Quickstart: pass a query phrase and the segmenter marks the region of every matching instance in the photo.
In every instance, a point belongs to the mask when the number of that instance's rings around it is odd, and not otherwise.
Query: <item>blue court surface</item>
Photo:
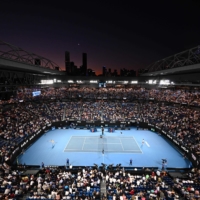
[[[140,148],[133,137],[108,136],[104,136],[101,138],[98,136],[72,136],[69,141],[64,151],[67,152],[102,152],[103,149],[105,151],[103,152],[112,153],[142,153],[141,149]]]
[[[100,128],[95,132],[90,132],[89,130],[81,129],[58,129],[47,132],[43,135],[22,154],[18,158],[18,162],[22,164],[33,165],[41,165],[42,161],[46,165],[57,165],[62,166],[66,165],[66,159],[68,158],[72,166],[93,166],[94,164],[101,165],[101,163],[108,164],[106,165],[113,164],[115,165],[120,164],[125,167],[129,167],[130,158],[133,162],[132,167],[157,167],[161,168],[162,164],[162,159],[167,159],[167,163],[166,167],[181,168],[188,168],[190,165],[190,161],[183,158],[182,153],[163,137],[154,132],[147,130],[136,130],[136,128],[132,128],[129,130],[116,130],[113,134],[105,130],[103,137],[100,139],[101,132]]]

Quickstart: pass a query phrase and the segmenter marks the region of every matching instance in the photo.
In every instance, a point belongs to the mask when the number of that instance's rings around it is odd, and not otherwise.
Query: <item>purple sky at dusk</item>
[[[76,1],[61,3],[63,1],[54,1],[54,3],[46,3],[38,1],[20,1],[9,0],[1,2],[0,10],[0,40],[1,40],[28,51],[45,57],[53,61],[64,69],[64,54],[66,50],[70,52],[70,58],[79,67],[82,63],[82,52],[87,53],[88,67],[94,70],[99,74],[102,70],[102,65],[108,68],[120,70],[121,68],[132,69],[136,70],[140,68],[144,68],[153,62],[188,49],[199,45],[200,26],[199,25],[200,18],[198,13],[200,6],[200,2],[195,0],[185,1],[141,1],[141,3],[128,3],[128,0],[121,3],[114,1]]]

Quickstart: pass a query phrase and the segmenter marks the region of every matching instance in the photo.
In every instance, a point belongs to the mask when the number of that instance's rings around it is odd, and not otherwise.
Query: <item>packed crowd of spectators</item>
[[[199,180],[200,170],[196,168],[193,168],[188,174],[188,178],[182,178],[184,179],[179,178],[175,178],[174,180],[174,184],[173,186],[176,191],[186,199],[199,199],[200,193],[200,187]]]
[[[94,121],[98,120],[105,121],[126,121],[135,120],[139,123],[144,122],[154,125],[167,132],[177,139],[181,143],[196,154],[194,155],[200,155],[200,111],[197,109],[188,105],[200,106],[199,91],[171,90],[161,90],[155,89],[147,90],[143,88],[132,89],[134,88],[125,89],[101,88],[102,89],[86,88],[77,89],[75,88],[62,88],[58,89],[50,88],[42,90],[41,96],[32,97],[32,90],[20,91],[14,98],[14,96],[8,101],[1,101],[0,108],[0,161],[2,165],[2,173],[8,172],[10,166],[9,159],[11,153],[17,146],[21,142],[41,129],[46,125],[54,122],[65,121],[70,119],[86,121]],[[192,198],[195,198],[200,188],[193,190],[194,184],[191,185],[192,189],[188,192],[183,182],[176,179],[175,188],[180,193],[187,197],[193,194]],[[108,196],[113,196],[117,198],[117,186],[120,186],[115,180],[116,185],[106,179],[109,193]],[[198,170],[191,174],[191,180],[199,184],[199,180],[200,174]],[[119,191],[126,196],[131,188],[125,183]],[[130,177],[124,176],[133,181],[136,186],[138,181],[136,177]],[[139,101],[132,101],[133,99],[156,100],[154,101],[143,101],[143,104]],[[148,194],[148,190],[143,194],[139,191],[141,198]],[[162,103],[164,102],[178,103],[176,105]],[[62,99],[68,99],[68,101],[59,101]],[[124,177],[119,179],[124,183]],[[108,176],[115,177],[114,173]],[[119,99],[116,101],[109,101],[113,99]],[[20,173],[14,171],[8,173]],[[81,176],[85,176],[81,171]],[[86,198],[88,200],[91,196]],[[66,192],[65,190],[60,193]],[[72,99],[78,99],[75,101]],[[34,192],[30,194],[34,195]],[[15,187],[19,189],[20,187]]]
[[[173,186],[173,179],[164,171],[145,170],[138,174],[134,174],[134,172],[126,172],[122,167],[115,170],[109,170],[96,167],[85,167],[81,169],[76,172],[71,172],[65,169],[59,169],[45,167],[39,174],[38,177],[31,176],[28,180],[29,189],[30,193],[29,199],[35,198],[36,199],[40,198],[57,199],[83,199],[87,200],[94,199],[128,199],[136,199],[149,198],[151,199],[159,197],[162,199],[166,198],[171,197],[179,198],[178,193],[174,191]],[[101,185],[102,181],[106,187],[106,194],[100,194]]]
[[[163,198],[169,199],[173,197],[174,198],[179,199],[178,193],[174,191],[173,186],[173,178],[170,177],[166,172],[167,171],[155,171],[153,168],[152,170],[148,169],[144,169],[143,173],[136,174],[128,172],[127,172],[122,169],[114,172],[107,172],[106,175],[107,193],[107,197],[109,200],[116,199],[165,199]]]
[[[196,89],[191,90],[187,89],[147,89],[138,87],[132,88],[94,88],[86,87],[78,88],[64,87],[58,88],[48,87],[46,88],[41,88],[33,89],[23,88],[19,89],[17,93],[9,100],[7,100],[6,103],[17,103],[20,101],[44,100],[63,99],[74,99],[78,98],[89,99],[103,99],[103,98],[112,100],[113,99],[118,99],[133,100],[140,99],[147,100],[152,99],[157,101],[161,101],[185,104],[190,105],[196,106],[200,106],[200,91]],[[34,96],[33,93],[35,91],[41,91],[41,94],[38,96]],[[5,103],[5,101],[0,101],[0,105],[1,104]]]
[[[6,161],[9,161],[9,157],[12,152],[17,146],[21,142],[41,129],[46,125],[50,123],[62,120],[64,109],[62,104],[52,103],[48,105],[41,103],[27,103],[11,104],[4,107],[1,112],[0,125],[0,160],[2,164]]]
[[[21,170],[13,170],[8,166],[2,165],[0,168],[0,199],[3,200],[14,199],[18,199],[24,195],[26,189],[26,185],[24,188],[23,181],[23,177],[21,177],[21,174],[24,172]]]
[[[45,167],[39,172],[38,176],[28,177],[29,191],[30,192],[29,199],[39,199],[37,198],[55,199],[59,200],[60,199],[87,199],[100,199],[100,184],[102,177],[102,173],[98,170],[93,168],[87,167],[77,170],[71,171],[64,168]]]
[[[199,178],[200,172],[195,167],[185,174],[184,178],[172,177],[165,170],[161,171],[156,169],[148,169],[148,168],[137,171],[126,170],[122,167],[118,167],[115,169],[102,168],[97,166],[91,167],[85,167],[74,169],[70,169],[63,167],[55,167],[47,166],[39,169],[35,174],[31,173],[24,173],[27,171],[25,167],[19,167],[15,169],[0,167],[0,200],[18,200],[24,197],[28,200],[35,199],[62,200],[66,199],[79,200],[90,200],[94,199],[98,200],[102,199],[109,200],[116,200],[155,199],[169,200],[188,199],[200,199],[199,191],[200,187]],[[104,193],[100,189],[105,186]]]

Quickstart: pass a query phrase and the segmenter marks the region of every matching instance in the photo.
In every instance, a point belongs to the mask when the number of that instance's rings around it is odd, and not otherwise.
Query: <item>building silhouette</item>
[[[82,71],[83,75],[87,75],[87,53],[83,53],[82,56]]]
[[[106,66],[103,66],[102,69],[102,75],[105,76],[106,76],[107,72]]]
[[[120,76],[134,77],[136,77],[136,71],[134,70],[129,70],[124,68],[120,70]]]
[[[70,59],[70,52],[66,51],[65,52],[65,70],[68,75],[70,72],[70,64],[71,66]]]

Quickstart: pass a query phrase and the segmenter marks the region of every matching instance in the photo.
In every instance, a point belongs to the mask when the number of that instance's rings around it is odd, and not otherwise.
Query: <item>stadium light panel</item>
[[[137,84],[139,82],[137,81],[131,81],[131,84]]]
[[[170,81],[168,80],[160,80],[160,85],[170,85]]]
[[[97,80],[90,80],[90,83],[97,83]]]
[[[155,80],[149,80],[148,83],[151,84],[156,84],[158,82]]]
[[[55,82],[52,80],[41,80],[41,84],[53,84]]]

